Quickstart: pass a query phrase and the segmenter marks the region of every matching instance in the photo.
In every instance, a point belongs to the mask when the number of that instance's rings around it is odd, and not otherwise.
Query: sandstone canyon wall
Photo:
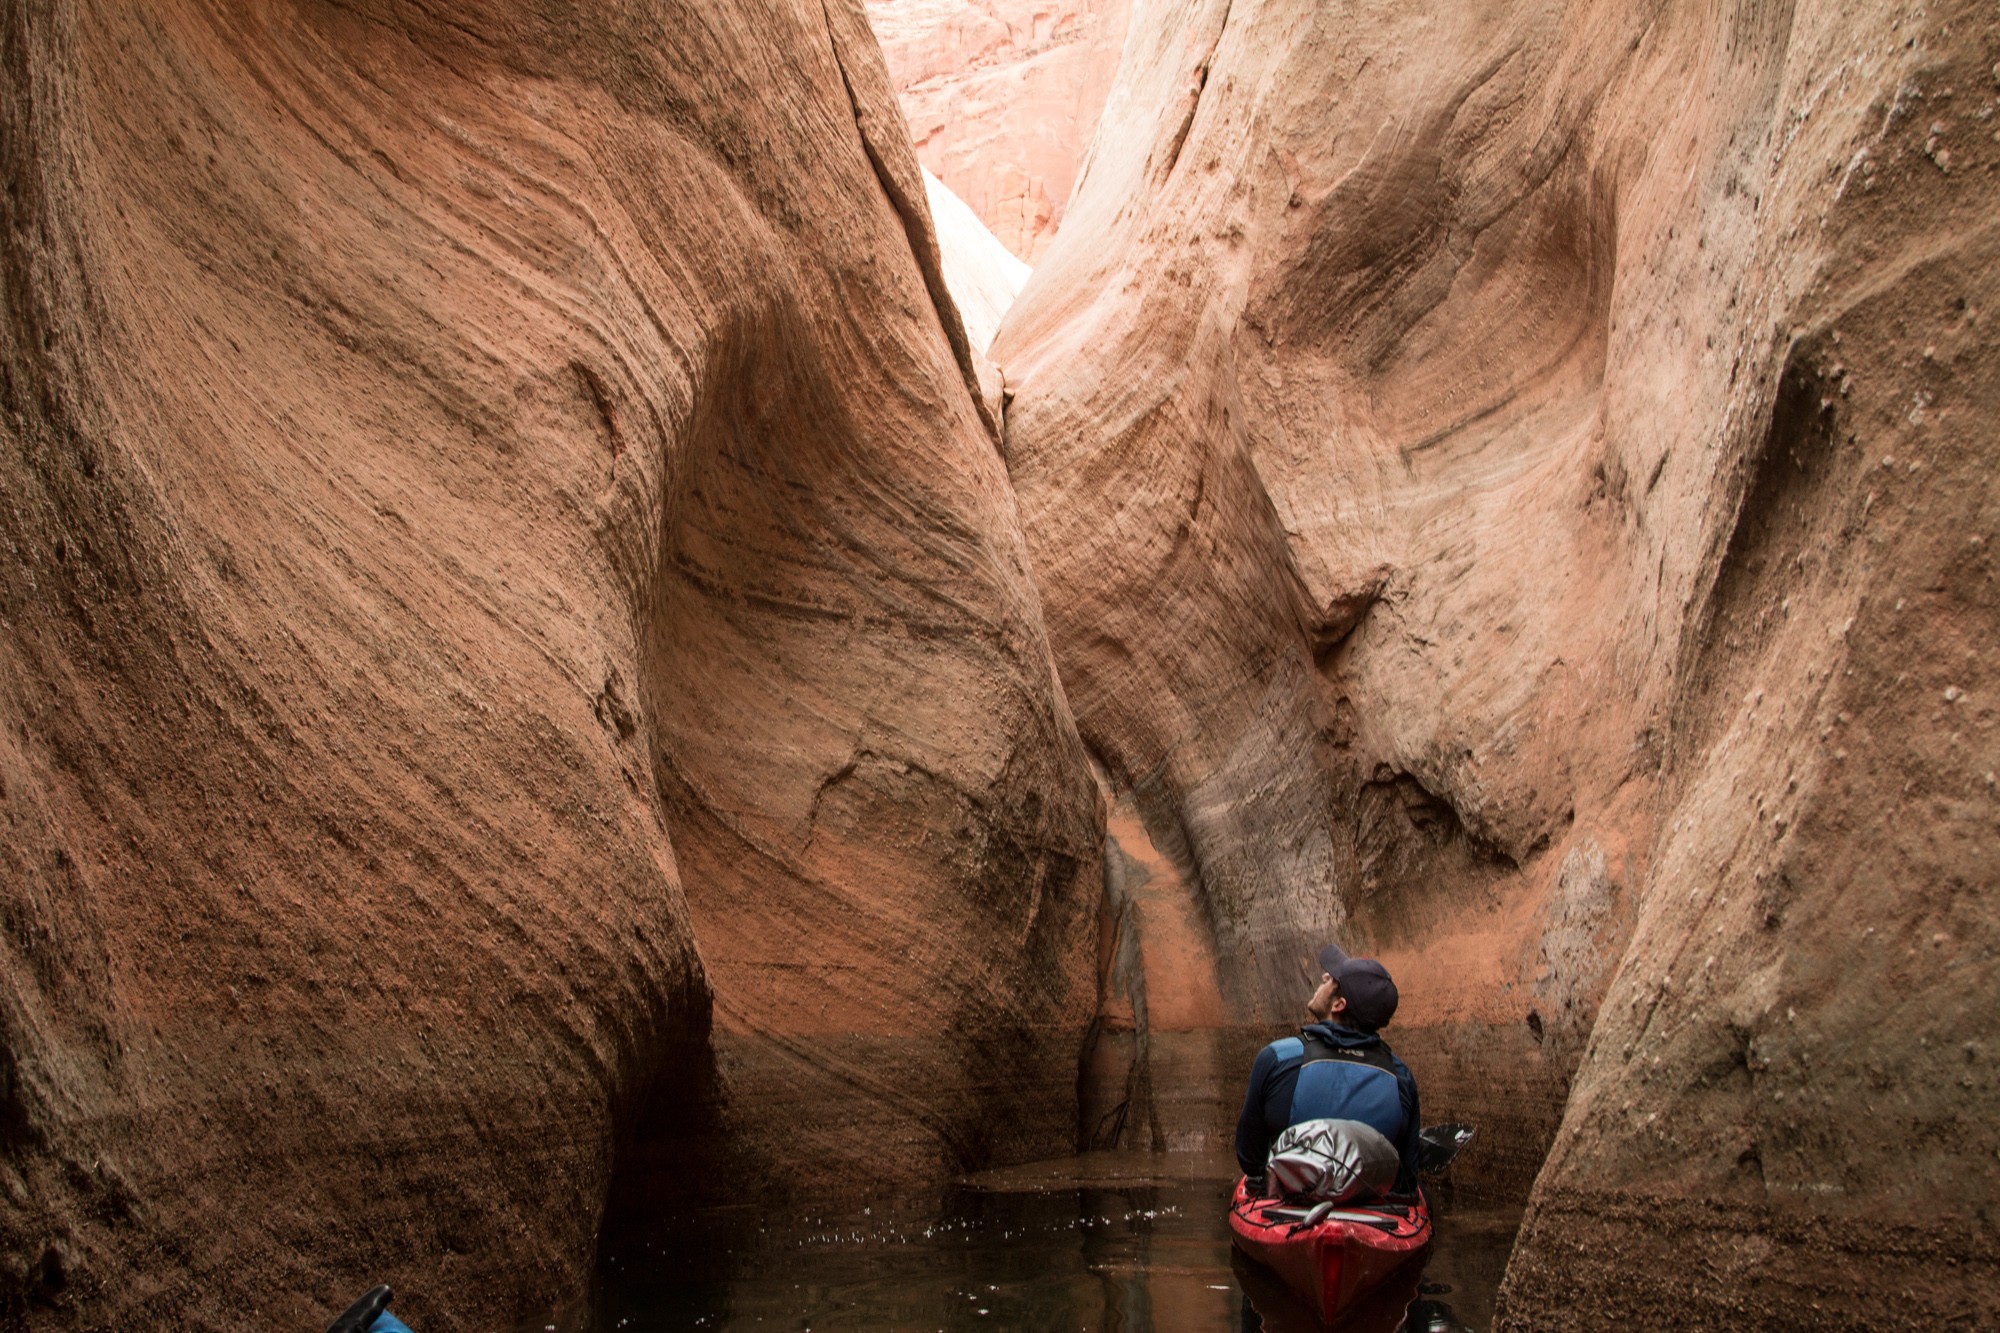
[[[1005,444],[1068,697],[1110,787],[1196,903],[1210,990],[1230,1023],[1271,1024],[1297,1013],[1314,944],[1333,933],[1388,960],[1406,997],[1391,1037],[1424,1079],[1427,1119],[1476,1114],[1486,1133],[1460,1178],[1535,1195],[1502,1314],[1507,1327],[1924,1327],[2000,1300],[1995,1267],[1996,814],[1994,302],[2000,295],[2000,20],[1979,4],[1312,4],[1297,0],[1153,0],[1136,5],[1127,53],[1069,215],[992,346],[1009,388]],[[1144,1030],[1099,1076],[1144,1092]]]
[[[1117,68],[1129,20],[1130,0],[868,0],[867,6],[921,162],[967,203],[1013,254],[1033,263],[1056,233]]]
[[[31,0],[0,15],[5,295],[0,340],[0,1319],[36,1327],[317,1328],[362,1286],[391,1280],[409,1322],[428,1331],[535,1323],[580,1297],[615,1162],[681,1159],[749,1191],[809,1155],[822,1180],[921,1183],[974,1161],[1066,1149],[1074,1127],[1074,1057],[1089,1011],[1098,800],[1053,673],[1001,459],[939,271],[917,166],[859,5],[761,0],[739,5],[488,3],[453,6]],[[797,1140],[758,1139],[763,1118],[808,1124]]]
[[[969,207],[927,169],[923,173],[928,206],[937,235],[942,277],[959,313],[972,348],[983,360],[1003,317],[1029,276],[1029,267],[1007,250]]]

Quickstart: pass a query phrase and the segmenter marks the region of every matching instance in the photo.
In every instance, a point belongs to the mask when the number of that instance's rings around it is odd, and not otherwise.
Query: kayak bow
[[[1249,1194],[1246,1182],[1239,1180],[1231,1203],[1230,1222],[1234,1243],[1245,1255],[1268,1268],[1311,1305],[1323,1322],[1331,1323],[1408,1266],[1425,1259],[1434,1236],[1427,1197],[1367,1204],[1297,1203]],[[1443,1172],[1475,1135],[1470,1125],[1450,1124],[1425,1128],[1421,1133],[1420,1170],[1427,1175]]]
[[[1411,1202],[1383,1202],[1364,1206],[1317,1204],[1308,1207],[1248,1194],[1245,1182],[1239,1181],[1231,1204],[1230,1223],[1234,1242],[1247,1256],[1269,1268],[1312,1305],[1322,1320],[1329,1323],[1408,1265],[1423,1260],[1433,1237],[1429,1208],[1421,1198]]]

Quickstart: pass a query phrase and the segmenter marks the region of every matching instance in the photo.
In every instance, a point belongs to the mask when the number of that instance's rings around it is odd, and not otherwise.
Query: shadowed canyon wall
[[[1097,795],[1055,679],[991,422],[939,274],[918,168],[858,4],[472,4],[118,4],[33,0],[0,15],[5,293],[0,339],[0,1319],[41,1327],[318,1327],[363,1286],[391,1280],[409,1322],[428,1331],[537,1322],[581,1297],[614,1165],[680,1157],[752,1196],[772,1177],[919,1184],[978,1161],[1066,1150],[1075,1129],[1075,1056],[1092,1009],[1090,923],[1100,891]]]
[[[868,0],[867,6],[921,162],[967,203],[1012,253],[1031,263],[1046,250],[1059,225],[1118,65],[1130,17],[1130,0]]]
[[[1296,0],[1153,0],[1136,5],[1128,51],[1067,218],[991,348],[1007,382],[1006,449],[1069,702],[1114,794],[1193,898],[1226,1020],[1275,1024],[1299,1012],[1313,944],[1331,934],[1387,960],[1405,996],[1391,1039],[1423,1078],[1427,1119],[1477,1118],[1485,1133],[1460,1182],[1535,1194],[1502,1312],[1507,1327],[1920,1327],[1995,1302],[1996,848],[1993,560],[2000,20],[1977,4],[1314,4]],[[1108,1040],[1128,1002],[1114,994],[1100,1017],[1099,1083],[1133,1089],[1124,1124],[1146,1122],[1147,1034]]]

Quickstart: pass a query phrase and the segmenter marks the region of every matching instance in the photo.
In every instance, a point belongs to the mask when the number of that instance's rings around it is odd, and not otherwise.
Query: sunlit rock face
[[[1585,2],[1430,6],[1162,0],[1141,4],[1082,188],[992,349],[1011,391],[1006,445],[1064,682],[1087,744],[1199,902],[1217,994],[1230,1021],[1281,1022],[1298,1013],[1313,946],[1331,934],[1385,959],[1403,986],[1391,1039],[1423,1079],[1427,1116],[1484,1122],[1460,1183],[1524,1189],[1553,1142],[1506,1295],[1509,1327],[1809,1326],[1828,1299],[1868,1326],[1907,1327],[1993,1303],[1995,932],[1994,531],[1997,20],[1976,4],[1671,10]],[[1957,1261],[1955,1290],[1915,1270],[1932,1255]]]
[[[917,165],[858,5],[455,5],[450,13],[383,0],[352,7],[24,4],[5,17],[5,304],[0,320],[0,1308],[9,1327],[319,1328],[360,1289],[388,1280],[409,1323],[427,1330],[540,1326],[580,1299],[614,1164],[665,1151],[739,1193],[780,1181],[860,1189],[933,1180],[968,1163],[1067,1149],[1075,1129],[1075,1055],[1091,1012],[1098,799],[1053,673],[1003,467],[941,279]]]
[[[943,278],[961,317],[972,348],[983,357],[1004,316],[1029,276],[1030,268],[1006,249],[968,206],[926,169],[922,174],[938,243]]]
[[[1061,220],[1118,64],[1131,10],[1131,0],[867,0],[868,15],[878,35],[920,160],[973,208],[1011,252],[1031,263],[1045,250]]]

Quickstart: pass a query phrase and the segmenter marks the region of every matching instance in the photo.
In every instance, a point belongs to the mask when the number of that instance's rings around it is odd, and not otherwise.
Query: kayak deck
[[[1313,1305],[1322,1320],[1329,1322],[1411,1263],[1422,1260],[1432,1241],[1432,1226],[1428,1206],[1421,1198],[1414,1201],[1317,1208],[1248,1194],[1240,1179],[1231,1202],[1230,1224],[1235,1245],[1250,1258],[1264,1265]]]

